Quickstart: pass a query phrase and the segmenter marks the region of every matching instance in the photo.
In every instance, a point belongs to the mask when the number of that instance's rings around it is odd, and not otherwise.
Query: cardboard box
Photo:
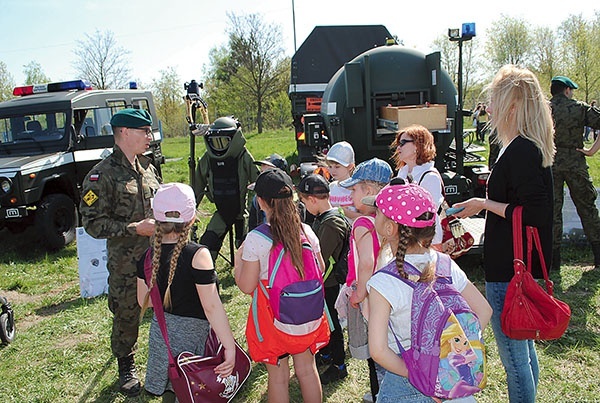
[[[105,239],[96,239],[87,234],[83,227],[76,228],[79,275],[81,297],[86,298],[94,297],[103,294],[108,293],[107,248]]]
[[[432,104],[428,105],[416,105],[392,107],[388,106],[380,108],[380,118],[396,122],[398,125],[398,129],[414,124],[419,124],[430,130],[445,130],[447,127],[446,117],[447,119],[447,106],[444,104]]]

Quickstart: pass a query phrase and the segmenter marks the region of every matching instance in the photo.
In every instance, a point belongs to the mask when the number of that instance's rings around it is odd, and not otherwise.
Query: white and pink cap
[[[168,183],[160,186],[155,195],[152,204],[154,219],[160,222],[185,223],[192,221],[196,215],[196,201],[193,189],[188,185],[180,183]]]
[[[422,187],[415,184],[408,184],[404,185],[389,185],[383,188],[378,194],[375,200],[375,204],[384,215],[397,223],[416,228],[422,228],[434,225],[436,217],[436,206],[430,193]],[[432,213],[431,218],[425,220],[417,218],[427,212]]]

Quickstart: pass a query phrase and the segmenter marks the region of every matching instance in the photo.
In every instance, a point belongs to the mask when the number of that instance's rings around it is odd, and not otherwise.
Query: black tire
[[[15,330],[14,321],[9,320],[10,317],[8,313],[4,313],[0,315],[0,338],[2,342],[6,344],[10,343],[14,340],[15,334]]]
[[[43,198],[41,203],[36,213],[36,224],[37,230],[45,246],[50,250],[57,250],[63,248],[75,239],[75,232],[78,221],[78,215],[76,207],[72,199],[64,194],[49,194]]]

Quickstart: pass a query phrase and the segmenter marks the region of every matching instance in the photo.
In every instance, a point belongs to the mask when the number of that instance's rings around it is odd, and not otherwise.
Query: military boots
[[[119,383],[120,387],[120,391],[124,394],[129,397],[134,397],[139,395],[141,390],[140,382],[137,376],[137,373],[134,361],[134,357],[133,354],[126,357],[118,358]]]

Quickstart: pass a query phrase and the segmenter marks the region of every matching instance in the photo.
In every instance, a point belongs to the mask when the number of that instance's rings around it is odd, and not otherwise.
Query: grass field
[[[105,296],[87,299],[80,298],[76,249],[74,244],[57,253],[47,253],[32,241],[35,234],[29,230],[17,237],[0,230],[0,295],[7,296],[15,311],[17,336],[13,343],[0,348],[0,402],[160,402],[160,399],[144,394],[137,398],[127,399],[118,393],[116,362],[110,352],[109,340],[111,317]],[[600,271],[593,269],[591,252],[583,245],[570,245],[565,250],[560,275],[552,274],[557,283],[557,296],[571,305],[573,316],[567,333],[558,341],[537,343],[541,372],[538,402],[591,402],[600,400],[600,314]],[[249,298],[241,293],[234,284],[231,269],[223,259],[217,261],[223,299],[237,340],[244,344],[244,330]],[[365,362],[349,359],[349,376],[341,382],[324,388],[325,402],[359,402],[368,388],[368,377]],[[295,146],[292,132],[248,134],[248,148],[257,160],[277,151],[292,163]],[[488,347],[488,386],[477,399],[481,402],[507,402],[506,384],[491,332],[488,328],[485,334]],[[165,141],[163,151],[168,160],[163,171],[166,181],[188,182],[188,138],[176,138]],[[266,402],[266,373],[262,365],[255,365],[250,378],[234,402]],[[458,262],[478,287],[483,287],[483,273],[480,256],[466,256]],[[145,371],[149,322],[148,314],[141,325],[137,361],[142,378]],[[201,233],[214,207],[204,200],[201,206],[204,216],[199,229]],[[297,381],[291,381],[291,402],[301,402]],[[590,158],[593,174],[600,171],[595,159]],[[197,148],[197,157],[203,153],[203,145]]]

